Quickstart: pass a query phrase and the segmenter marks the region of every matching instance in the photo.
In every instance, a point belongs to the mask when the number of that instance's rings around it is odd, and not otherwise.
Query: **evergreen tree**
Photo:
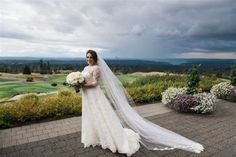
[[[52,74],[52,69],[49,61],[48,60],[46,66],[47,72],[47,74]]]
[[[69,70],[73,70],[73,65],[69,64],[65,66],[67,67],[64,69]]]
[[[41,58],[39,62],[40,70],[40,74],[45,74],[45,68],[44,63],[42,59]]]
[[[26,65],[23,70],[23,74],[27,74],[30,75],[31,74],[31,70],[29,66],[27,65]]]
[[[188,85],[187,90],[187,94],[192,94],[197,93],[197,88],[199,84],[200,78],[200,74],[199,76],[198,67],[199,69],[200,65],[195,65],[189,70],[188,74],[188,78],[187,87]]]
[[[231,69],[230,80],[231,80],[231,84],[234,86],[236,86],[236,65],[233,65]]]
[[[39,65],[40,63],[40,74],[52,74],[52,71],[51,66],[48,60],[46,63],[41,59]]]

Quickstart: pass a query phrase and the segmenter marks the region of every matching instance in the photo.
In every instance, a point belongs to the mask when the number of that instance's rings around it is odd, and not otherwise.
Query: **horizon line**
[[[128,59],[135,60],[148,60],[163,59],[220,59],[224,60],[222,59],[229,60],[236,60],[236,58],[203,58],[205,57],[201,58],[180,58],[176,57],[166,58],[138,58],[122,57],[105,57],[102,59],[115,59],[119,60],[117,59],[130,60]],[[34,57],[30,56],[0,56],[0,58],[33,58],[37,59],[35,58],[40,59],[40,58],[43,59],[85,59],[85,57],[44,57],[46,56],[42,57],[38,56]]]

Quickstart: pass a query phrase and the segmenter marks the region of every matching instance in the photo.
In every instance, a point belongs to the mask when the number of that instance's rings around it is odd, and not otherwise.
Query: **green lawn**
[[[9,78],[1,78],[1,75],[0,78],[0,83],[4,82],[13,81],[17,79]]]
[[[34,82],[26,82],[23,76],[19,76],[9,75],[2,77],[0,75],[0,98],[9,98],[19,94],[29,93],[33,92],[37,93],[38,92],[43,93],[55,91],[59,88],[63,86],[63,82],[67,81],[66,80],[66,74],[55,74],[53,75],[38,75],[34,76]],[[118,77],[123,83],[128,82],[134,80],[137,76],[132,75],[128,74],[121,74],[123,75],[118,75]],[[52,83],[57,83],[57,86],[55,87],[51,86]]]
[[[38,92],[43,93],[49,92],[56,91],[61,87],[63,87],[63,82],[67,81],[66,80],[66,74],[41,75],[37,74],[35,75],[34,76],[34,82],[26,82],[24,77],[20,76],[9,75],[5,76],[0,76],[0,98],[9,98],[19,94],[29,93],[33,92],[38,93]],[[159,75],[151,76],[145,76],[138,74],[119,74],[121,75],[117,75],[117,76],[121,81],[125,87],[126,88],[140,88],[146,85],[157,86],[156,82],[162,85],[167,83],[169,86],[174,85],[182,85],[180,86],[186,85],[186,78],[178,75],[176,76],[157,76]],[[215,83],[221,82],[221,80],[215,77],[205,77],[201,79],[200,85],[205,91],[209,91],[213,84],[217,84]],[[57,83],[56,87],[50,85],[53,83]]]
[[[30,83],[24,82],[12,83],[8,82],[5,84],[1,84],[0,89],[0,98],[8,97],[12,97],[19,94],[34,92],[36,93],[39,92],[49,92],[54,91],[58,89],[58,87],[54,87],[50,85],[52,84],[46,82],[42,82]]]
[[[63,86],[63,82],[65,82],[66,74],[55,74],[53,75],[44,75],[34,76],[34,82],[26,82],[24,78],[18,76],[10,75],[4,76],[0,76],[0,98],[9,98],[19,94],[29,93],[33,92],[38,93],[43,93],[55,91],[59,88]],[[57,83],[57,86],[55,87],[50,85],[53,83]]]
[[[58,74],[56,75],[50,75],[48,78],[48,82],[54,83],[58,83],[61,84],[66,81],[66,76],[68,75],[62,74]]]
[[[117,76],[122,83],[127,82],[131,82],[137,78],[141,76],[136,75],[126,74],[119,74],[121,75],[117,75]]]

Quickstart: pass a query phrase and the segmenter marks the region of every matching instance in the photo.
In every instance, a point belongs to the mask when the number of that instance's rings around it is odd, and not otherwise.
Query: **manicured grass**
[[[0,76],[0,83],[4,82],[13,81],[16,79],[5,78],[1,78]]]
[[[7,75],[7,77],[0,77],[1,81],[0,86],[0,98],[8,97],[9,98],[19,94],[21,94],[33,92],[38,93],[38,92],[43,93],[55,91],[60,87],[62,87],[64,81],[65,83],[67,74],[59,74],[47,75],[33,74],[34,82],[26,82],[24,78],[23,79],[21,75],[17,74],[15,78],[14,75]],[[126,88],[130,91],[133,91],[131,95],[138,95],[138,92],[142,90],[139,89],[148,86],[149,89],[153,86],[157,86],[150,91],[157,90],[161,90],[160,86],[165,85],[165,87],[174,86],[186,86],[187,80],[186,76],[174,75],[167,76],[151,75],[146,76],[142,74],[120,74],[116,76],[120,79],[124,86]],[[218,77],[213,77],[201,76],[200,87],[205,91],[209,91],[211,87],[215,84],[219,83],[221,81]],[[56,83],[58,85],[55,87],[51,86],[52,83]],[[163,91],[158,91],[159,95]],[[13,79],[17,81],[9,81]],[[149,101],[148,98],[144,101]],[[158,100],[159,98],[161,96],[158,96]]]
[[[34,77],[34,82],[26,82],[21,76],[20,78],[19,75],[9,75],[6,76],[10,78],[4,78],[0,76],[1,81],[0,92],[0,98],[9,98],[19,94],[30,93],[32,92],[39,93],[37,92],[44,93],[55,91],[60,87],[62,87],[64,81],[65,83],[67,74],[61,74],[45,75],[41,75],[37,74],[39,75],[33,75]],[[134,80],[137,76],[129,75],[131,74],[128,74],[124,75],[119,75],[118,78],[123,82]],[[52,83],[57,83],[57,86],[55,87],[51,86]]]
[[[52,84],[45,82],[39,82],[31,83],[23,82],[13,83],[7,82],[6,84],[2,84],[0,87],[0,98],[8,97],[12,97],[19,94],[29,93],[33,92],[37,93],[38,92],[42,93],[43,92],[49,92],[54,91],[58,89],[58,87],[54,87],[50,85]]]
[[[66,81],[66,76],[68,75],[62,74],[58,74],[54,75],[50,75],[47,80],[49,80],[47,81],[53,83],[57,83],[61,84]]]
[[[127,82],[131,82],[140,77],[142,77],[138,75],[126,74],[119,74],[121,75],[117,75],[117,76],[122,83]]]
[[[126,74],[119,74],[121,75],[117,75],[117,76],[121,82],[131,82],[140,77],[142,76],[138,75]]]
[[[10,74],[4,73],[3,76],[0,76],[0,98],[9,98],[19,94],[30,93],[45,93],[49,92],[56,91],[58,88],[63,86],[63,82],[65,82],[66,74],[62,74],[46,75],[34,74],[30,76],[34,78],[34,82],[26,82],[25,80],[27,76],[28,75],[14,74]],[[55,87],[50,85],[53,83],[57,83],[57,86]]]

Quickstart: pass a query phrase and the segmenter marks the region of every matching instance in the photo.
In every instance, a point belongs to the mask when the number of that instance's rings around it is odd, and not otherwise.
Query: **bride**
[[[109,148],[114,154],[116,151],[130,156],[140,149],[140,143],[149,150],[170,150],[175,148],[197,153],[200,153],[204,149],[202,145],[164,128],[157,125],[140,116],[131,106],[132,104],[132,100],[127,93],[121,83],[112,72],[103,59],[98,56],[96,52],[92,50],[88,50],[86,54],[86,60],[88,64],[82,72],[86,82],[82,88],[82,118],[81,141],[85,147],[100,145],[104,149]]]

